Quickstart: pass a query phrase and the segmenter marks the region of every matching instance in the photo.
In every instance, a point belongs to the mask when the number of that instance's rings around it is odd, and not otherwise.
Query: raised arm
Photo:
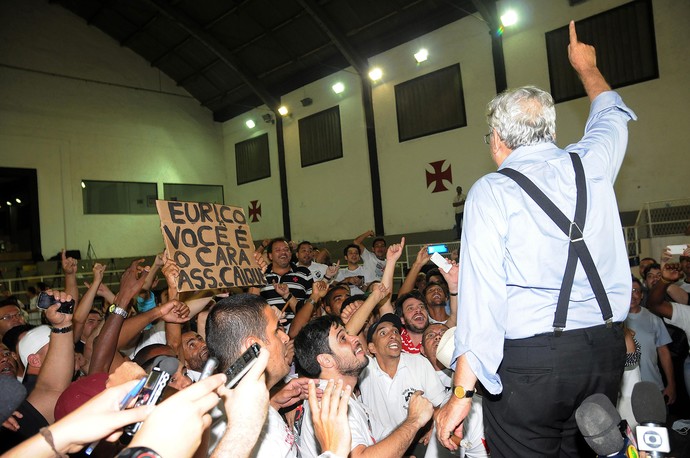
[[[317,281],[313,283],[312,289],[312,293],[301,308],[295,315],[290,325],[288,336],[292,339],[294,339],[302,328],[311,320],[311,318],[319,304],[328,291],[328,284],[324,281]]]
[[[63,303],[73,299],[66,293],[47,291],[48,294],[52,294],[58,302],[47,309],[45,314],[51,326],[50,342],[45,359],[41,365],[34,390],[29,395],[27,400],[50,423],[54,423],[54,410],[57,400],[64,390],[70,385],[74,368],[74,342],[72,336],[72,314],[61,313],[57,311]]]
[[[600,94],[611,89],[596,65],[596,53],[594,47],[580,42],[578,40],[574,20],[569,23],[569,37],[568,56],[571,64],[577,73],[582,83],[591,102]]]
[[[120,349],[127,346],[145,327],[159,319],[163,319],[167,323],[183,323],[189,320],[189,308],[182,302],[174,300],[167,303],[147,311],[128,318],[123,322],[118,339],[117,348]]]
[[[80,340],[86,320],[93,305],[93,303],[103,279],[105,268],[101,263],[95,263],[92,269],[93,274],[93,278],[92,282],[74,310],[73,321],[74,330],[73,331],[75,344]]]
[[[147,291],[151,290],[155,279],[158,272],[164,264],[164,260],[165,252],[156,255],[154,262],[147,274],[142,288]]]
[[[398,292],[398,296],[411,292],[414,288],[417,276],[421,270],[430,260],[430,256],[427,251],[428,245],[424,244],[420,249],[415,260],[408,273],[401,287]]]
[[[361,332],[364,325],[374,309],[379,302],[390,293],[389,289],[382,283],[375,286],[371,293],[367,298],[359,309],[357,309],[347,322],[346,327],[346,332],[350,335],[356,335]]]
[[[356,237],[353,241],[353,243],[357,245],[360,249],[363,252],[366,248],[363,243],[363,242],[366,238],[373,237],[375,236],[375,232],[373,230],[369,230],[365,232]]]
[[[77,260],[71,257],[66,257],[66,252],[64,248],[62,249],[61,256],[62,269],[65,276],[65,292],[71,296],[77,303],[79,299],[79,294],[76,276],[78,268]]]
[[[448,273],[439,268],[439,271],[446,281],[448,288],[450,299],[449,303],[450,307],[450,314],[448,319],[446,322],[449,327],[455,326],[457,322],[458,291],[458,283],[459,267],[456,261],[449,260],[452,266]]]
[[[110,313],[106,320],[94,349],[89,369],[89,374],[104,372],[108,372],[116,351],[118,339],[125,317],[117,313]],[[144,267],[143,269],[139,266],[143,259],[133,261],[129,267],[123,274],[120,281],[120,288],[112,304],[127,313],[130,307],[132,298],[140,291],[150,267]]]

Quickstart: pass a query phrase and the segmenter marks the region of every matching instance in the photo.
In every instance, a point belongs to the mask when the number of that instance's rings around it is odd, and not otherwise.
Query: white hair
[[[496,96],[487,106],[487,120],[491,129],[496,131],[507,147],[513,150],[521,146],[533,145],[555,141],[555,109],[553,100],[550,94],[534,86],[527,86],[519,88],[507,90]]]

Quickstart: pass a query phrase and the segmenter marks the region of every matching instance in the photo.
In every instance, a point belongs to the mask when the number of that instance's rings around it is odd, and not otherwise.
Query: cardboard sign
[[[243,208],[209,203],[169,201],[156,200],[156,207],[161,220],[161,227],[166,247],[170,256],[180,268],[178,287],[179,292],[231,287],[262,286],[266,283],[263,273],[253,257],[254,246]]]

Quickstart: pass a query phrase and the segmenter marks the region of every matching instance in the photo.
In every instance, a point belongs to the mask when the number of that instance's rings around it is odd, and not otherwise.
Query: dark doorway
[[[37,176],[36,169],[11,168],[0,167],[0,261],[42,261],[40,235],[40,228],[38,204]]]

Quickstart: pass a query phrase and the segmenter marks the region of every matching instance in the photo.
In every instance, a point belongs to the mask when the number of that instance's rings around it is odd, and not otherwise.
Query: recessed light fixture
[[[381,79],[382,77],[382,72],[381,68],[377,67],[375,67],[370,71],[368,75],[371,80],[373,81],[377,81]]]
[[[20,204],[23,202],[18,198],[15,199],[16,203]]]
[[[11,201],[7,201],[6,203],[8,206],[12,206],[12,202]]]
[[[336,82],[332,87],[332,91],[333,89],[334,93],[338,94],[342,93],[345,89],[345,87],[343,83],[341,82]]]
[[[427,49],[423,48],[421,48],[418,52],[414,54],[414,56],[415,60],[419,63],[426,61],[428,57],[428,53]]]
[[[514,25],[518,22],[518,16],[516,12],[516,11],[511,9],[507,11],[500,17],[502,25],[505,27],[508,27]]]
[[[81,186],[84,190],[86,187],[86,185],[84,181],[81,181]]]
[[[245,123],[247,127],[251,129],[255,127],[256,125],[254,121],[250,119],[245,122]]]
[[[278,113],[282,116],[286,116],[288,113],[289,112],[287,107],[283,105],[278,108]]]

